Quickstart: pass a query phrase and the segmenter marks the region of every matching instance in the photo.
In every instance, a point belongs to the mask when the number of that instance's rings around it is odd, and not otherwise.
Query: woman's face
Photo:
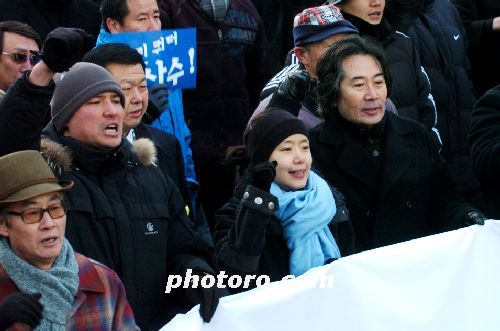
[[[303,189],[306,186],[309,175],[312,162],[312,158],[309,147],[309,140],[304,134],[295,134],[288,137],[275,148],[268,161],[277,161],[275,183],[283,189],[291,191]]]
[[[342,1],[339,5],[342,11],[362,19],[367,22],[373,25],[379,25],[382,19],[385,6],[385,0],[348,0],[346,1]]]

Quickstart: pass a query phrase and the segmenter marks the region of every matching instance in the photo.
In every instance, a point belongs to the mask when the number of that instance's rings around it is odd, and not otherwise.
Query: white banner
[[[196,307],[185,315],[179,315],[160,330],[165,331],[202,331],[217,330],[240,331],[254,330],[265,331],[365,330],[374,331],[379,330],[416,331],[429,330],[500,331],[500,221],[488,220],[484,226],[475,226],[364,252],[341,259],[326,266],[313,269],[300,278],[277,282],[250,291],[222,299],[215,315],[210,323],[203,323]]]

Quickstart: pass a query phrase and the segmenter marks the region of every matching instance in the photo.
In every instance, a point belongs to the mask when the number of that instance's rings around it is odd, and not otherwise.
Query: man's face
[[[337,107],[341,116],[351,122],[368,126],[373,126],[382,120],[385,112],[385,104],[387,96],[387,88],[381,67],[377,60],[373,56],[367,55],[353,55],[348,57],[343,61],[342,66],[345,76],[340,85],[340,97],[337,103]]]
[[[315,79],[319,78],[317,76],[316,68],[317,64],[326,51],[328,50],[333,43],[350,35],[351,34],[343,33],[341,34],[333,35],[327,38],[315,43],[310,44],[306,47],[301,46],[295,47],[294,51],[299,60],[304,66],[308,72],[310,77]]]
[[[141,64],[130,65],[118,64],[110,64],[105,67],[109,71],[120,86],[125,96],[125,116],[123,130],[123,134],[125,135],[139,124],[148,106],[148,93],[145,73],[141,65]]]
[[[124,32],[133,32],[156,31],[161,29],[160,15],[158,5],[156,0],[128,0],[126,1],[129,11],[128,15],[124,19],[122,24],[121,24],[113,20],[114,24],[107,25],[111,33]]]
[[[347,13],[360,18],[369,23],[373,25],[379,25],[382,19],[385,6],[385,0],[346,0],[339,4],[343,12]]]
[[[33,66],[29,60],[32,55],[29,50],[39,51],[36,41],[13,32],[4,32],[3,53],[12,54],[23,54],[28,56],[27,61],[23,63],[19,63],[13,60],[11,56],[4,54],[0,55],[0,89],[7,90],[17,79],[21,77],[24,72],[32,69]]]
[[[64,241],[65,228],[66,222],[66,215],[59,218],[53,218],[45,211],[39,223],[28,224],[24,223],[21,216],[15,215],[6,215],[10,222],[8,227],[5,221],[0,225],[0,235],[7,237],[15,254],[30,264],[41,269],[49,269],[60,254]],[[5,207],[6,212],[27,213],[31,211],[36,212],[36,209],[57,208],[61,202],[61,193],[49,193],[21,202],[13,203]]]
[[[64,132],[64,136],[69,136],[87,145],[104,150],[110,150],[119,146],[122,138],[123,122],[125,115],[124,109],[121,105],[119,96],[113,92],[104,92],[90,99],[76,111],[67,124],[67,127]]]

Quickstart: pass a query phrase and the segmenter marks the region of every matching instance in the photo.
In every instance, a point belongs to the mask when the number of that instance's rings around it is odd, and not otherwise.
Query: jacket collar
[[[80,281],[79,286],[79,290],[87,292],[105,293],[105,287],[101,280],[101,279],[92,260],[81,255],[76,252],[76,257],[79,268],[79,277]]]
[[[397,181],[406,170],[409,167],[413,164],[418,153],[420,146],[407,137],[412,135],[415,129],[408,122],[399,120],[396,115],[386,112],[386,121],[384,130],[383,147],[383,154],[382,177],[384,178],[383,185],[380,189],[382,195],[393,184]],[[368,185],[367,174],[361,165],[364,161],[359,156],[364,153],[363,148],[357,139],[343,127],[342,123],[331,118],[326,121],[320,130],[318,140],[325,144],[338,146],[340,151],[339,157],[336,161],[338,165],[343,171],[356,178],[362,182]]]

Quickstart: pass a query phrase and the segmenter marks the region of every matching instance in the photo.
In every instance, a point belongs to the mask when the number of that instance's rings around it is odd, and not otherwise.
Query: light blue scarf
[[[328,226],[337,211],[333,195],[326,181],[311,171],[305,189],[296,191],[285,191],[273,182],[271,186],[270,193],[277,197],[279,201],[279,208],[274,215],[280,220],[288,247],[291,251],[290,260],[290,271],[292,275],[299,276],[314,267],[323,265],[329,259],[340,259],[340,252],[335,240]]]
[[[54,331],[65,330],[66,321],[79,285],[78,268],[74,252],[69,242],[65,239],[61,252],[50,269],[46,270],[39,269],[35,267],[16,255],[5,238],[0,238],[0,261],[7,274],[22,292],[32,294],[37,292],[42,294],[40,301],[44,307],[43,312],[43,318],[37,330],[49,330]]]
[[[105,30],[104,25],[101,25],[100,31],[98,36],[97,38],[96,47],[100,45],[110,43],[111,33]]]

